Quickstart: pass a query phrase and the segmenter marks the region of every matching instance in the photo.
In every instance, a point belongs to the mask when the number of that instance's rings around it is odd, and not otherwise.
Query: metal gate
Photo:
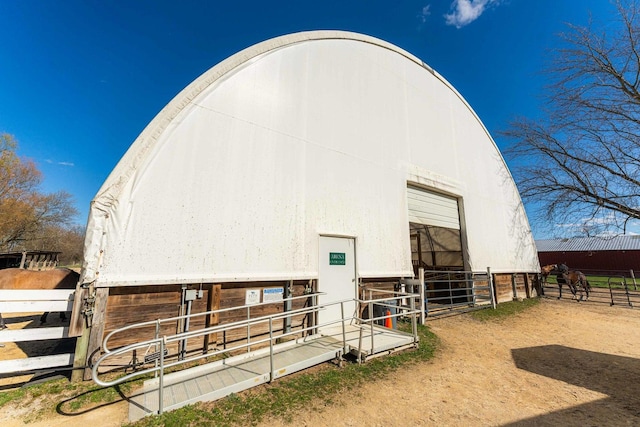
[[[487,272],[419,270],[419,280],[403,280],[400,284],[401,290],[412,293],[419,293],[423,302],[419,303],[424,305],[423,318],[433,317],[467,311],[496,307],[496,301],[490,269],[488,267]]]
[[[583,298],[583,302],[633,308],[640,307],[640,288],[632,272],[629,276],[625,275],[607,276],[592,276],[587,272],[587,277],[590,283],[589,299],[586,299],[586,293],[582,289]],[[556,277],[550,275],[543,284],[543,296],[550,298],[555,298],[565,300],[576,300],[580,299],[581,290],[578,286],[578,291],[576,296],[574,296],[567,285],[563,285],[561,294],[558,286]]]

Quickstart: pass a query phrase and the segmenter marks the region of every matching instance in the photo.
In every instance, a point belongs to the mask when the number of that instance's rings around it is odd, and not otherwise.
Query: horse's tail
[[[592,289],[590,284],[588,280],[585,279],[584,281],[586,289],[589,291],[591,291],[591,289]]]

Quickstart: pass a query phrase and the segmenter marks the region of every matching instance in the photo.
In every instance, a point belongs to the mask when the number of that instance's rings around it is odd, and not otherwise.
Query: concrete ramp
[[[215,400],[259,385],[270,381],[271,374],[270,353],[269,348],[260,350],[169,374],[164,375],[163,406],[164,411],[176,409],[195,402]],[[344,349],[342,341],[331,337],[318,335],[299,340],[273,346],[273,378],[278,378],[342,356]],[[147,415],[158,413],[159,405],[159,379],[155,378],[145,382],[141,393],[131,398],[129,409],[129,421],[135,421]]]
[[[267,348],[173,373],[164,375],[163,404],[163,411],[171,410],[200,401],[211,401],[269,382],[271,378],[275,379],[343,356],[346,350],[364,362],[369,358],[417,345],[413,336],[383,327],[366,325],[360,326],[348,325],[343,329],[340,325],[330,328],[323,328],[319,334],[286,343],[275,345],[273,349],[273,373],[271,372],[270,349]],[[141,392],[130,399],[129,420],[135,421],[147,415],[159,413],[159,379],[155,378],[145,382]]]
[[[418,342],[412,335],[393,329],[386,328],[378,325],[363,324],[359,325],[349,325],[345,327],[344,334],[340,325],[321,329],[321,334],[326,337],[330,337],[345,342],[346,347],[351,354],[363,362],[371,358],[388,354],[408,348],[417,346]]]

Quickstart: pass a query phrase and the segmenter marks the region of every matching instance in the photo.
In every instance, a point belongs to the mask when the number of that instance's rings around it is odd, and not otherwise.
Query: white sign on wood
[[[245,305],[249,305],[256,304],[260,303],[260,290],[258,289],[246,289]]]

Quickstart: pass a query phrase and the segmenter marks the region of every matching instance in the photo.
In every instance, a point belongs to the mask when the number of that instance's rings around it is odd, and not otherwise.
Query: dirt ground
[[[340,403],[320,409],[311,409],[297,413],[289,425],[277,420],[267,420],[263,426],[386,426],[429,425],[463,426],[472,425],[521,426],[623,426],[640,425],[640,310],[600,304],[544,299],[542,303],[526,312],[503,321],[482,323],[464,315],[429,321],[429,327],[441,338],[441,347],[433,361],[401,370],[382,380],[373,380],[357,392],[345,395]],[[118,426],[126,421],[127,410],[126,400],[73,416],[59,414],[31,426]],[[29,408],[10,408],[0,408],[0,425],[8,427],[25,425],[22,420]],[[0,347],[0,359],[5,349]]]

